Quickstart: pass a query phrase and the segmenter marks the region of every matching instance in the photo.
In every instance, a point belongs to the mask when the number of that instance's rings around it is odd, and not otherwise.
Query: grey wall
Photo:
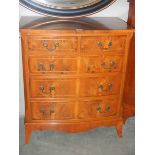
[[[106,9],[100,12],[90,16],[97,17],[118,17],[126,21],[127,21],[129,5],[130,4],[126,1],[128,0],[117,0],[115,3]],[[20,115],[24,115],[24,101],[23,86],[22,69],[21,52],[21,47],[19,50],[20,54],[18,55],[20,55],[19,60],[20,58],[19,72],[20,70],[19,85],[19,92],[20,90],[19,107]],[[35,13],[21,6],[19,8],[19,18],[21,18],[23,16],[42,16],[42,15]]]

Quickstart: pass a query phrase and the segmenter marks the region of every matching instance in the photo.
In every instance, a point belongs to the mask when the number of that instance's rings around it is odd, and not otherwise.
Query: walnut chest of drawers
[[[122,136],[123,116],[123,105],[122,101],[125,78],[126,69],[129,52],[130,42],[132,38],[134,30],[123,21],[117,18],[85,18],[73,20],[49,18],[33,19],[30,17],[21,18],[21,24],[20,28],[22,44],[23,68],[25,100],[25,143],[29,143],[31,132],[35,130],[56,130],[68,132],[81,132],[101,126],[115,126],[117,130],[118,136]]]

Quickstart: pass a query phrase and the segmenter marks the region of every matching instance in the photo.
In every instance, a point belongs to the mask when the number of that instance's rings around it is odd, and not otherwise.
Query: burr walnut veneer
[[[117,18],[85,18],[73,20],[49,18],[36,19],[24,17],[21,20],[20,32],[21,32],[22,47],[24,80],[25,96],[25,143],[29,143],[31,132],[35,130],[56,130],[68,132],[81,132],[101,126],[115,126],[117,130],[118,136],[122,136],[123,114],[123,97],[126,69],[129,52],[130,42],[132,38],[134,30],[123,21]]]

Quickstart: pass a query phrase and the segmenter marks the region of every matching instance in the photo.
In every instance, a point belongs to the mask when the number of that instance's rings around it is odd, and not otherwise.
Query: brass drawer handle
[[[55,64],[49,64],[49,67],[50,71],[54,70],[55,66]]]
[[[37,70],[40,71],[46,71],[46,69],[44,65],[45,64],[41,64],[41,63],[37,65]],[[55,67],[55,64],[49,64],[49,71],[53,71]]]
[[[41,113],[46,116],[49,115],[51,115],[56,112],[55,111],[54,109],[49,109],[51,108],[47,109],[45,107],[41,106],[40,109],[40,113]]]
[[[41,63],[37,65],[37,70],[40,71],[46,71],[44,64],[41,64]]]
[[[54,85],[51,85],[49,89],[50,91],[50,93],[54,93],[56,89]]]
[[[110,110],[110,106],[106,106],[105,109],[106,112],[109,112]]]
[[[98,88],[102,91],[106,92],[112,89],[113,85],[112,83],[109,83],[107,88],[104,88],[104,86],[101,82],[98,86]]]
[[[109,47],[113,46],[112,45],[112,41],[109,41],[108,44]]]
[[[95,109],[100,112],[102,108],[100,107],[102,106],[99,106]]]
[[[43,41],[43,47],[44,47],[50,52],[52,52],[56,50],[56,48],[60,46],[59,42],[55,42],[54,45],[54,47],[53,48],[49,48],[48,45],[48,41]]]
[[[108,64],[107,65],[104,61],[102,62],[101,63],[101,67],[104,69],[108,69],[110,72],[112,69],[116,69],[116,62],[114,61],[112,61]]]
[[[39,89],[43,94],[45,89],[43,85],[42,84],[39,88]]]
[[[53,85],[49,87],[49,91],[47,92],[46,93],[45,88],[42,84],[40,87],[39,85],[39,89],[41,93],[46,95],[50,95],[54,93],[55,93],[55,89],[56,89],[54,85]]]
[[[106,108],[104,109],[103,110],[101,106],[99,106],[95,109],[102,114],[106,113],[110,111],[110,106],[108,105],[104,107]]]
[[[100,41],[97,43],[98,47],[103,47],[104,43],[103,45],[103,42]]]
[[[87,72],[95,73],[96,68],[95,65],[91,64],[93,65],[89,65],[87,68]]]
[[[100,40],[97,44],[98,47],[100,47],[100,49],[104,50],[108,50],[112,45],[112,41],[110,41],[106,44],[101,41]]]

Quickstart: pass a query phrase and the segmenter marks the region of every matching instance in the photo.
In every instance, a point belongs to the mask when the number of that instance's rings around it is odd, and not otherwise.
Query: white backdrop
[[[126,21],[127,21],[129,6],[129,2],[128,4],[127,0],[117,0],[114,4],[102,11],[93,15],[90,16],[93,17],[118,17]],[[18,51],[20,52],[19,56],[20,54],[20,59],[19,72],[20,70],[19,76],[20,74],[19,81],[19,90],[20,92],[19,97],[20,95],[19,102],[20,105],[19,106],[20,115],[24,115],[24,110],[25,112],[24,105],[24,97],[23,86],[22,69],[21,53],[21,49]],[[35,13],[21,6],[19,8],[19,18],[21,18],[23,16],[43,16],[37,13]]]

